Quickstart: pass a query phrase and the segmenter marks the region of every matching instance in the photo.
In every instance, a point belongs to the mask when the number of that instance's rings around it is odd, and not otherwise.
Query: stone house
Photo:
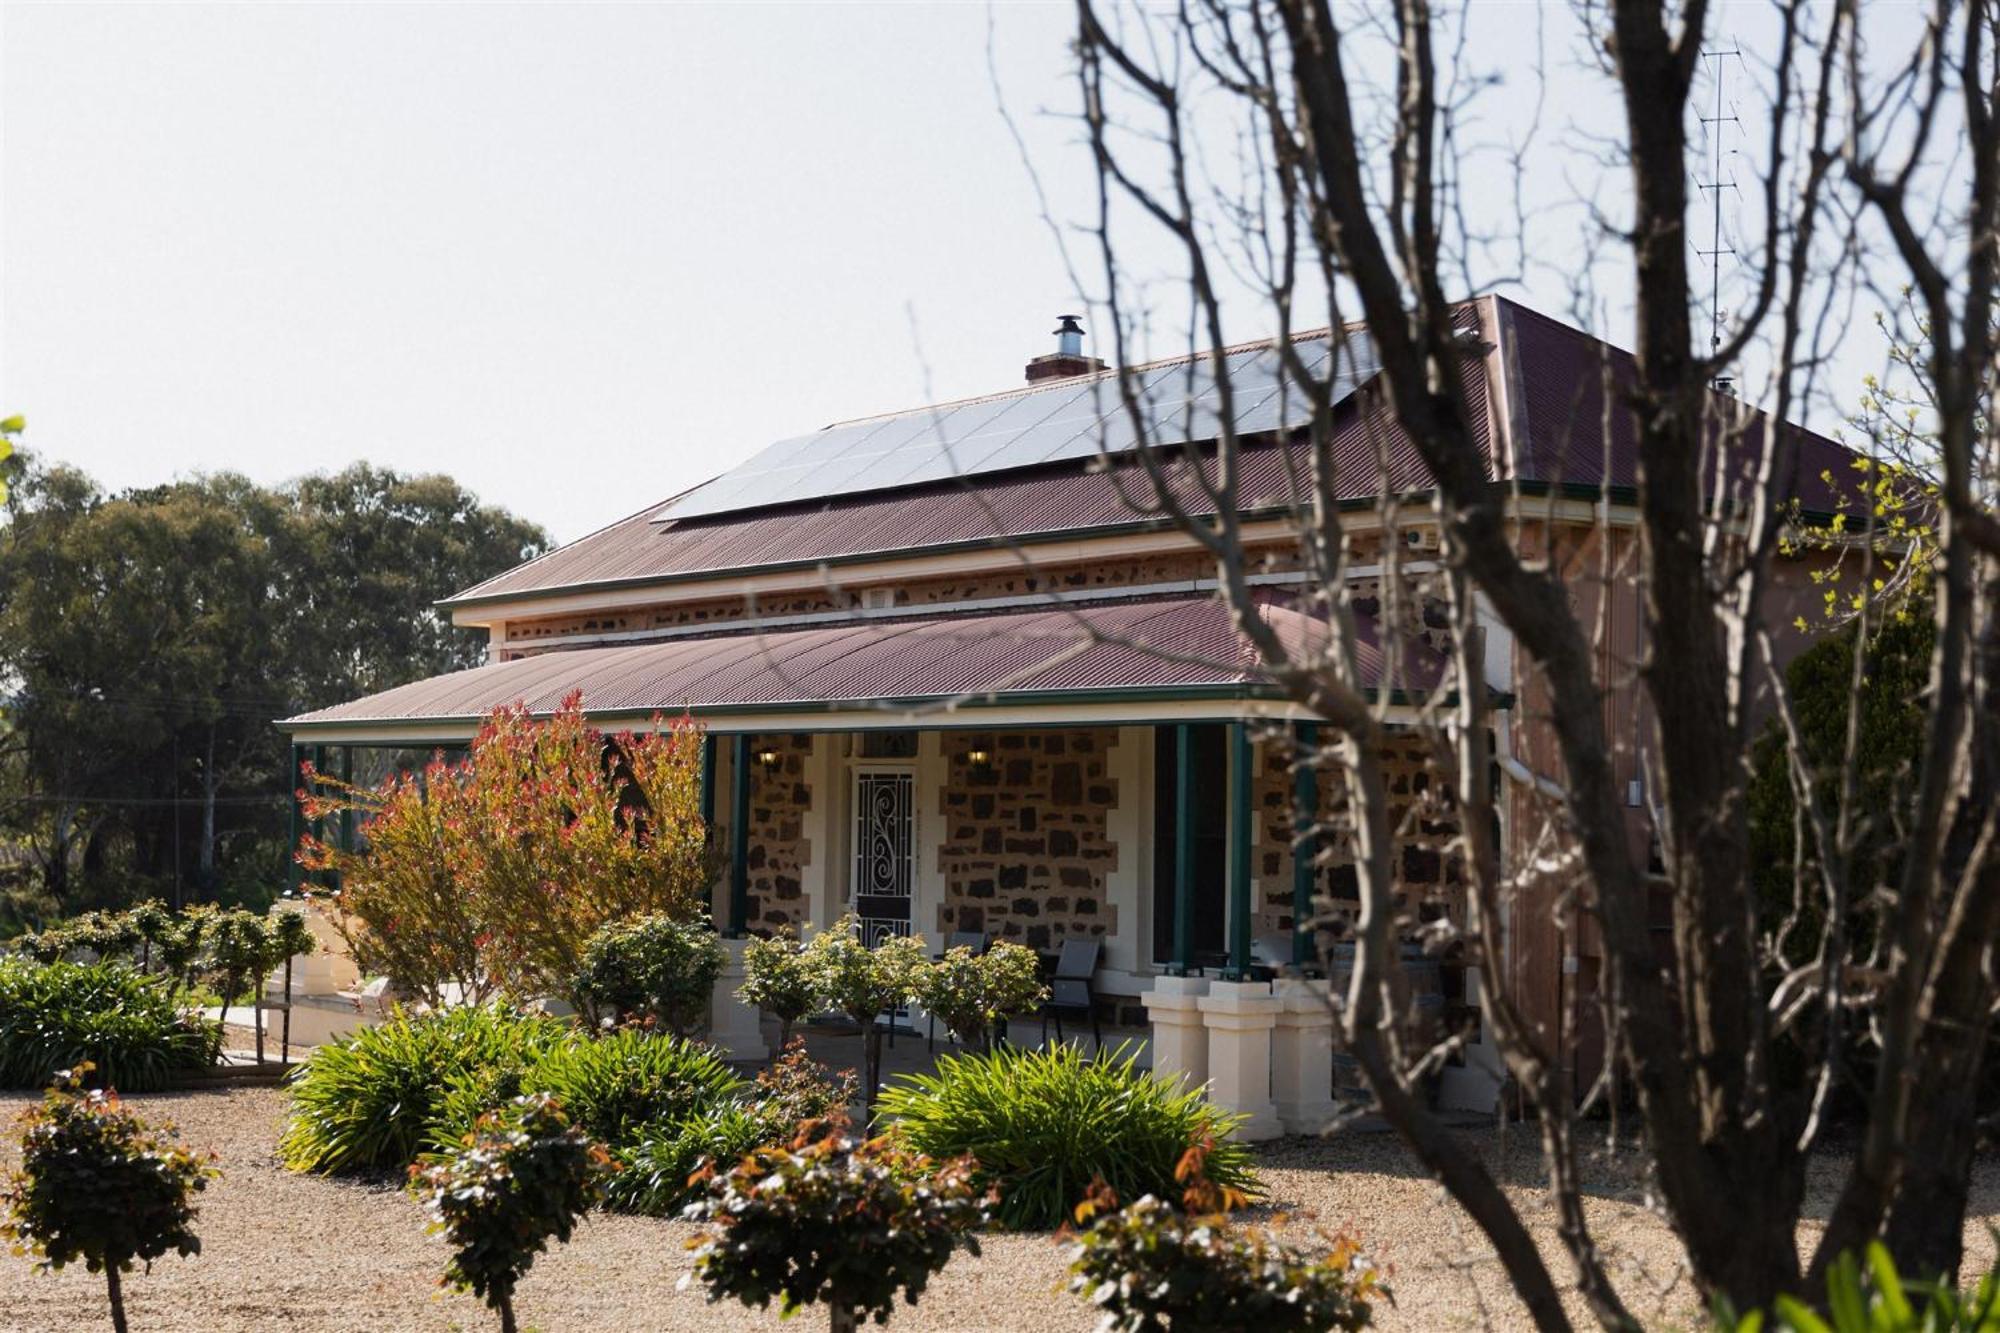
[[[981,932],[1049,953],[1078,935],[1103,941],[1096,987],[1112,1020],[1153,1024],[1153,1060],[1273,1087],[1241,1094],[1251,1110],[1306,1127],[1327,1101],[1310,1004],[1284,1001],[1254,967],[1318,956],[1304,923],[1338,915],[1355,890],[1337,838],[1295,857],[1294,812],[1304,800],[1324,812],[1332,785],[1293,759],[1313,742],[1312,721],[1270,688],[1215,594],[1215,562],[1171,522],[1134,509],[1133,414],[1067,319],[1057,353],[1029,362],[1027,385],[979,398],[861,419],[774,444],[735,469],[457,595],[447,603],[454,622],[489,634],[490,662],[286,720],[299,757],[464,744],[490,709],[519,701],[541,712],[578,689],[591,716],[614,730],[689,711],[707,726],[713,824],[730,860],[713,908],[726,933],[822,928],[852,910],[870,932]],[[1508,300],[1488,297],[1464,304],[1467,400],[1485,414],[1490,479],[1513,507],[1521,540],[1575,571],[1578,610],[1603,617],[1606,654],[1639,657],[1636,589],[1584,575],[1625,568],[1635,522],[1635,445],[1604,389],[1630,370],[1629,356]],[[1411,721],[1445,673],[1442,618],[1426,584],[1438,545],[1424,467],[1369,384],[1364,340],[1298,337],[1294,349],[1341,385],[1335,425],[1363,669],[1392,721]],[[1291,643],[1325,633],[1306,601],[1288,455],[1305,406],[1280,389],[1274,349],[1259,343],[1225,353],[1244,448],[1239,509],[1262,615]],[[1415,919],[1451,914],[1458,877],[1452,796],[1420,736],[1406,731],[1389,742],[1402,885]],[[1503,809],[1502,842],[1560,767],[1541,717],[1553,707],[1498,621],[1483,627]],[[1592,935],[1554,889],[1517,900],[1507,953],[1527,1009],[1554,1035],[1596,980]],[[1157,440],[1213,439],[1217,381],[1205,358],[1149,364],[1138,377]],[[1603,698],[1640,845],[1644,844],[1643,700],[1628,686]],[[1845,452],[1803,431],[1795,498],[1808,514],[1837,509]],[[1442,1081],[1447,1101],[1490,1107],[1497,1083],[1478,1041]],[[1477,1027],[1479,982],[1445,958],[1439,986],[1454,1022]],[[1202,1054],[1202,1025],[1251,1031],[1265,1058]],[[1201,497],[1183,477],[1173,483],[1198,511]]]

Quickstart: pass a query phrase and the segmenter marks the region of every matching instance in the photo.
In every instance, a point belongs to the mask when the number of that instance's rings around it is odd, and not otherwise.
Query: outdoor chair
[[[945,950],[936,956],[933,961],[937,961],[953,948],[963,947],[969,949],[974,956],[984,955],[991,946],[991,936],[983,932],[954,932],[949,935]],[[928,1018],[927,1052],[934,1053],[935,1043],[936,1015],[931,1013]]]
[[[1102,1039],[1095,1003],[1094,977],[1102,950],[1102,939],[1092,938],[1066,938],[1049,981],[1050,996],[1042,1011],[1043,1024],[1042,1037],[1046,1045],[1049,1021],[1053,1016],[1058,1041],[1063,1041],[1062,1014],[1080,1012],[1088,1016],[1096,1050],[1102,1051]]]

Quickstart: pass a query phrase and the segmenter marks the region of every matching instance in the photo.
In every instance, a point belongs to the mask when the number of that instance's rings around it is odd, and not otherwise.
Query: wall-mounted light
[[[976,745],[967,751],[967,760],[972,767],[982,769],[989,767],[992,761],[991,751],[983,746]]]
[[[756,757],[758,763],[767,771],[772,771],[777,768],[779,761],[779,753],[774,749],[765,748],[757,752]]]

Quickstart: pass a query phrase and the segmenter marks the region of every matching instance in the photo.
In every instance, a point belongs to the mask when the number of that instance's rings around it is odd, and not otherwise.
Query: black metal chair
[[[983,955],[991,946],[991,936],[983,932],[953,932],[948,937],[945,952],[961,947],[967,948],[976,956]],[[928,1017],[927,1052],[934,1053],[936,1015],[931,1013]],[[941,952],[933,961],[940,959],[945,955]]]
[[[1046,1044],[1049,1020],[1054,1017],[1058,1042],[1063,1040],[1062,1014],[1081,1012],[1088,1016],[1096,1050],[1102,1052],[1102,1039],[1095,1003],[1094,978],[1102,951],[1102,940],[1095,937],[1065,938],[1054,970],[1049,980],[1050,997],[1043,1007],[1042,1040]]]

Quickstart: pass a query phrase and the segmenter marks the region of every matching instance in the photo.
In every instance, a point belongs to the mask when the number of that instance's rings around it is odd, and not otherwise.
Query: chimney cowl
[[[1058,349],[1055,353],[1034,358],[1026,365],[1026,379],[1030,383],[1095,374],[1106,369],[1103,360],[1082,354],[1082,341],[1085,335],[1080,315],[1064,314],[1058,316],[1058,328],[1053,331],[1058,340]]]

